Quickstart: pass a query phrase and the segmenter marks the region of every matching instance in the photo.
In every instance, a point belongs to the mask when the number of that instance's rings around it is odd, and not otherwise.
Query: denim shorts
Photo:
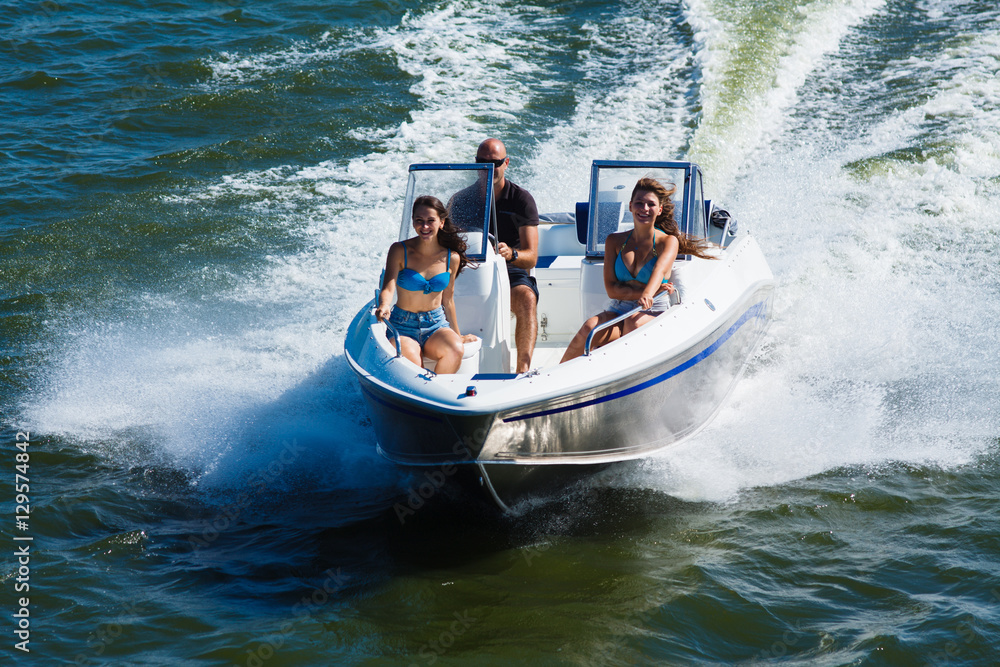
[[[431,311],[419,312],[412,312],[404,310],[398,307],[394,307],[390,315],[389,321],[395,328],[401,336],[405,336],[417,340],[422,347],[430,336],[436,331],[443,328],[450,328],[442,306]],[[391,331],[387,330],[387,337],[393,339]]]
[[[639,306],[638,300],[626,300],[612,299],[605,309],[618,315],[622,315],[634,309]],[[668,292],[664,291],[656,295],[653,300],[653,304],[651,308],[643,312],[657,313],[667,310],[671,304],[670,300],[671,296]]]

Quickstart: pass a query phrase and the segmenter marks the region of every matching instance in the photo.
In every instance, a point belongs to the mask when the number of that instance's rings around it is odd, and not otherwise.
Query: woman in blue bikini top
[[[388,320],[400,334],[400,353],[418,366],[422,366],[424,357],[436,361],[435,372],[439,374],[456,372],[461,364],[465,343],[477,340],[474,335],[462,336],[458,324],[454,301],[454,280],[469,262],[465,254],[467,244],[452,225],[446,207],[436,197],[422,196],[413,200],[412,219],[416,237],[392,244],[389,250],[375,316],[379,321]],[[397,304],[391,305],[395,295]]]
[[[637,274],[633,274],[627,267],[623,259],[624,252],[620,250],[617,255],[614,265],[615,271],[615,276],[618,281],[627,283],[633,280],[646,286],[650,281],[651,277],[658,259],[656,245],[656,231],[654,227],[653,234],[652,256],[641,268]],[[627,246],[633,232],[629,231],[628,235],[622,245],[622,250]],[[664,277],[660,284],[671,284],[669,279]],[[668,288],[667,291],[672,293],[672,289]]]
[[[671,197],[677,186],[667,187],[654,179],[644,178],[639,180],[633,190],[629,204],[634,223],[632,231],[611,233],[606,239],[603,274],[606,292],[612,300],[606,310],[588,319],[571,341],[563,357],[564,362],[581,355],[590,332],[598,325],[641,307],[641,311],[633,314],[621,322],[598,332],[591,343],[593,348],[605,345],[649,322],[669,306],[669,295],[677,290],[670,280],[674,262],[679,252],[711,259],[709,242],[691,237],[679,231],[674,216],[674,207]]]

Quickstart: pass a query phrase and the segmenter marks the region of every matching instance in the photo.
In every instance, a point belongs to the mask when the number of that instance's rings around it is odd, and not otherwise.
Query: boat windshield
[[[452,223],[461,232],[468,245],[467,256],[473,261],[484,261],[492,222],[493,180],[494,164],[415,164],[410,166],[399,239],[405,240],[416,235],[412,222],[412,204],[420,196],[428,195],[436,197],[448,208]]]
[[[687,233],[704,234],[703,209],[700,172],[697,166],[689,162],[659,162],[593,161],[587,225],[587,256],[603,257],[605,240],[610,233],[631,229],[633,225],[629,204],[633,189],[640,178],[654,178],[669,189],[673,187],[674,216],[679,228]]]

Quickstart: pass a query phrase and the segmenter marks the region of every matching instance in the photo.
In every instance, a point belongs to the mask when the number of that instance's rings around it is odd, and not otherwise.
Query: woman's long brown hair
[[[679,245],[678,254],[685,254],[692,255],[705,259],[717,259],[710,254],[712,244],[704,239],[689,235],[679,230],[674,215],[674,204],[671,197],[676,191],[676,186],[671,184],[669,188],[655,179],[641,177],[634,188],[631,196],[633,201],[638,192],[649,192],[656,195],[662,207],[660,215],[656,219],[653,225],[665,233],[673,236],[678,239]]]

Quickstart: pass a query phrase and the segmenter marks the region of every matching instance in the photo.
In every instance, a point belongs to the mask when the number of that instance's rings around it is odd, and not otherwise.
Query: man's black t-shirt
[[[513,248],[520,248],[519,229],[524,226],[538,226],[539,218],[535,201],[529,192],[505,178],[505,184],[496,201],[496,211],[498,230],[498,240]]]

